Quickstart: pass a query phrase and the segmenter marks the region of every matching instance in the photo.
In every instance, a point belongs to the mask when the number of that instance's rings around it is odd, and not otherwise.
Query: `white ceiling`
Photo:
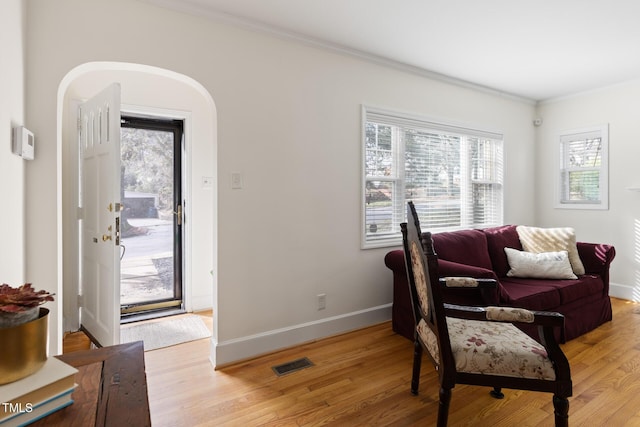
[[[299,38],[305,41],[362,55],[438,75],[537,101],[550,99],[614,84],[640,77],[640,0],[539,0],[534,2],[513,0],[177,0],[143,0],[155,4],[232,22],[258,30]]]

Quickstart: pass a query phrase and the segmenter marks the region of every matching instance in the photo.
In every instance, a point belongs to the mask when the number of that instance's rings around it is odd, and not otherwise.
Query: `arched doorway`
[[[106,62],[91,62],[76,67],[63,78],[58,89],[57,116],[58,176],[59,188],[58,225],[62,239],[62,258],[59,262],[59,268],[62,273],[64,304],[64,330],[76,330],[79,325],[78,304],[79,282],[77,269],[79,252],[77,224],[77,204],[78,174],[76,108],[79,102],[90,97],[112,82],[119,82],[122,88],[122,105],[130,108],[151,113],[170,110],[183,112],[188,119],[185,135],[186,154],[185,165],[185,193],[186,207],[189,220],[185,230],[185,307],[188,311],[212,308],[214,317],[213,341],[217,341],[217,281],[213,272],[217,271],[217,241],[215,231],[217,227],[217,170],[217,121],[216,107],[210,94],[201,84],[189,77],[169,70],[139,64]]]

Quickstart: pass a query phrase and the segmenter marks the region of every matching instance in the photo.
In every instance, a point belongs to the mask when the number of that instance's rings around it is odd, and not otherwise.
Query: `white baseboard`
[[[615,283],[610,282],[609,295],[612,297],[638,302],[640,302],[640,288],[621,284]]]
[[[391,304],[386,304],[381,306],[301,324],[240,338],[224,341],[216,343],[212,338],[210,360],[214,367],[221,367],[236,362],[315,340],[369,326],[386,321],[391,319]]]

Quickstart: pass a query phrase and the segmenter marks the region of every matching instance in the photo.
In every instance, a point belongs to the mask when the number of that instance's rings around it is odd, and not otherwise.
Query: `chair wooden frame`
[[[569,398],[572,394],[572,385],[569,362],[557,342],[553,332],[555,328],[564,328],[564,316],[558,313],[533,311],[533,324],[537,325],[540,337],[540,342],[544,347],[555,372],[555,380],[525,378],[482,373],[459,372],[456,368],[456,364],[450,340],[446,318],[454,318],[487,321],[487,308],[449,305],[443,302],[440,289],[445,283],[438,276],[438,263],[430,233],[422,233],[414,204],[409,201],[407,209],[408,223],[401,224],[407,273],[416,325],[411,393],[418,394],[423,349],[427,348],[425,343],[417,331],[418,325],[422,319],[437,338],[438,361],[426,351],[438,372],[440,385],[438,419],[437,426],[446,426],[452,390],[456,384],[462,384],[494,387],[490,394],[497,398],[503,397],[502,388],[527,390],[553,393],[553,401],[556,426],[568,426]],[[420,267],[425,278],[428,298],[428,310],[424,311],[419,298],[412,260],[411,245],[416,245],[423,250],[412,252],[419,253],[419,260],[414,260]],[[512,318],[507,322],[516,324]]]

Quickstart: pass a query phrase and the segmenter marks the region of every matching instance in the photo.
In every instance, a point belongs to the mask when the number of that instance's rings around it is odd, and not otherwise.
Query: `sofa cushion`
[[[555,280],[523,278],[501,278],[500,283],[508,295],[508,300],[503,305],[526,308],[530,310],[549,310],[554,311],[563,306],[585,298],[591,295],[603,295],[604,285],[602,278],[597,275],[582,275],[577,280]]]
[[[539,279],[515,278],[502,278],[500,282],[509,297],[508,301],[502,305],[525,308],[531,310],[550,310],[559,306],[561,302],[560,294],[557,288],[551,285],[549,280]]]
[[[577,279],[577,276],[574,274],[569,260],[567,251],[535,253],[520,251],[510,248],[503,248],[506,254],[510,265],[510,269],[507,273],[508,277],[538,278],[541,279]]]
[[[466,264],[491,270],[492,265],[487,246],[487,240],[484,233],[479,230],[459,230],[461,231],[434,233],[432,236],[435,251],[440,259]]]
[[[517,226],[516,230],[525,251],[537,253],[559,251],[566,250],[569,255],[569,259],[574,272],[577,275],[585,274],[585,270],[578,253],[575,233],[573,228],[566,227],[562,228],[543,228],[523,226]]]
[[[559,291],[562,305],[564,305],[585,298],[586,296],[598,294],[602,296],[604,289],[604,284],[602,278],[597,275],[581,275],[578,280],[566,280],[553,282],[553,286]]]
[[[483,230],[487,240],[488,252],[492,263],[493,269],[498,277],[505,277],[510,267],[504,249],[505,247],[522,250],[522,247],[515,225],[506,225],[497,227],[489,228]]]

